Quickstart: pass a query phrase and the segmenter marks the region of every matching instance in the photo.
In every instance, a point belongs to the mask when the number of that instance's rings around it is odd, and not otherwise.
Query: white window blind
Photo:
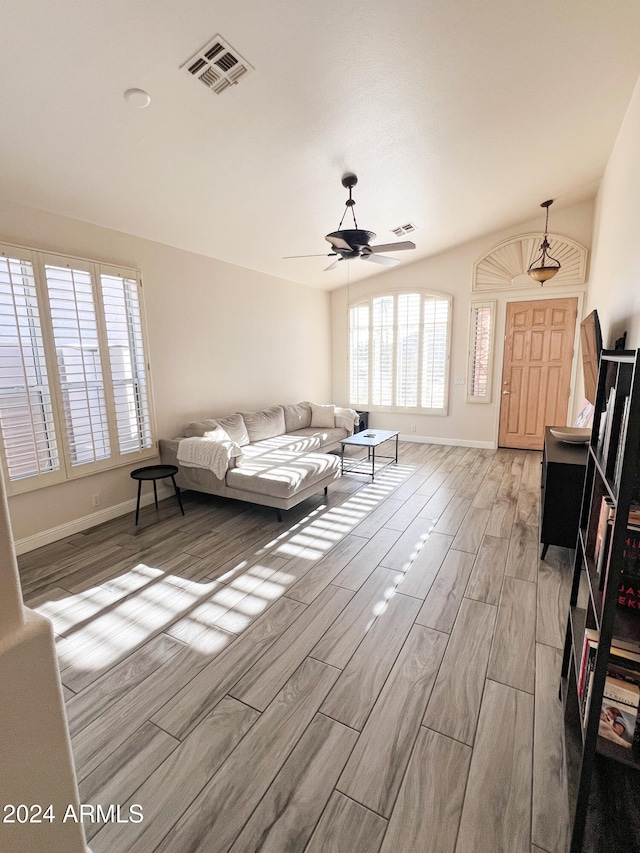
[[[350,387],[351,391],[350,398],[354,406],[363,406],[369,403],[369,323],[370,312],[369,304],[353,306],[350,311]]]
[[[120,453],[126,454],[142,450],[153,446],[140,305],[137,280],[129,278],[101,273],[101,281],[106,330],[112,377],[117,431]]]
[[[439,414],[446,414],[449,352],[451,301],[449,296],[415,292],[400,292],[375,296],[350,308],[350,401],[352,405],[391,410],[403,410]]]
[[[418,386],[420,347],[421,298],[419,294],[400,294],[397,298],[398,311],[397,330],[396,405],[402,407],[414,407],[418,405]]]
[[[101,364],[96,313],[90,272],[80,269],[68,268],[44,264],[45,273],[64,413],[71,465],[77,466],[109,458],[110,452],[104,381]]]
[[[374,406],[391,406],[393,401],[394,301],[393,296],[384,296],[373,300],[371,346],[371,372],[372,376],[371,401]]]
[[[49,474],[60,470],[60,461],[54,426],[53,412],[36,291],[33,263],[25,258],[9,257],[0,257],[0,425],[4,442],[8,478],[15,481],[34,476]]]
[[[0,404],[1,454],[9,493],[15,493],[117,465],[155,455],[139,278],[135,271],[122,271],[103,265],[4,245],[0,250]]]
[[[471,306],[469,357],[467,392],[467,402],[490,402],[491,382],[491,360],[493,345],[493,329],[494,325],[495,301],[473,302]]]
[[[429,296],[424,298],[424,319],[423,332],[424,338],[421,395],[421,406],[428,409],[443,409],[445,405],[448,353],[449,301],[438,297]]]

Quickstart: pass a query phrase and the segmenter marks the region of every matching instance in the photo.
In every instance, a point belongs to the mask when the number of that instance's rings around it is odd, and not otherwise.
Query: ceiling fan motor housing
[[[327,234],[325,238],[343,258],[354,258],[360,256],[361,252],[369,247],[371,240],[375,239],[376,235],[374,232],[360,229],[346,229],[337,231]]]

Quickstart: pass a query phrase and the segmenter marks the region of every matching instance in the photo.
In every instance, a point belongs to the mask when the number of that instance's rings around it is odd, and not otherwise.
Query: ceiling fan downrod
[[[354,211],[355,201],[352,197],[352,188],[356,185],[358,180],[356,175],[352,173],[346,173],[342,178],[342,185],[349,190],[349,197],[345,203],[345,210],[341,219],[337,230],[340,231],[346,214],[348,209],[351,208],[351,211],[355,228],[358,231],[358,227]]]

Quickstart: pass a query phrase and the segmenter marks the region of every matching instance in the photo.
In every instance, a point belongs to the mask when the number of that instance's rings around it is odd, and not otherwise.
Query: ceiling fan
[[[416,249],[415,244],[411,241],[383,244],[371,246],[371,242],[377,235],[373,232],[358,228],[354,210],[355,202],[352,197],[352,189],[357,183],[357,176],[352,173],[346,173],[342,179],[342,185],[349,190],[349,196],[345,204],[345,210],[337,230],[326,235],[325,239],[330,243],[334,251],[320,255],[288,256],[284,259],[308,257],[339,257],[328,266],[325,271],[334,269],[340,261],[358,258],[387,266],[394,266],[401,261],[379,254],[384,252]],[[343,220],[350,208],[354,225],[354,229],[342,229]]]

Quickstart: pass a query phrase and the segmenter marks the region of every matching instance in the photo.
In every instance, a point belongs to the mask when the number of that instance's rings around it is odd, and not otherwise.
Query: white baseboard
[[[421,436],[413,434],[403,435],[398,436],[401,441],[433,444],[459,446],[484,449],[497,449],[497,444],[490,441],[485,441],[461,439]]]
[[[20,555],[60,540],[74,534],[127,514],[135,514],[136,497],[124,502],[95,512],[91,514],[27,537],[15,541],[16,554]],[[158,500],[174,496],[173,490],[158,483]],[[146,494],[141,497],[141,508],[154,502],[153,494]],[[132,527],[134,520],[132,516]]]

